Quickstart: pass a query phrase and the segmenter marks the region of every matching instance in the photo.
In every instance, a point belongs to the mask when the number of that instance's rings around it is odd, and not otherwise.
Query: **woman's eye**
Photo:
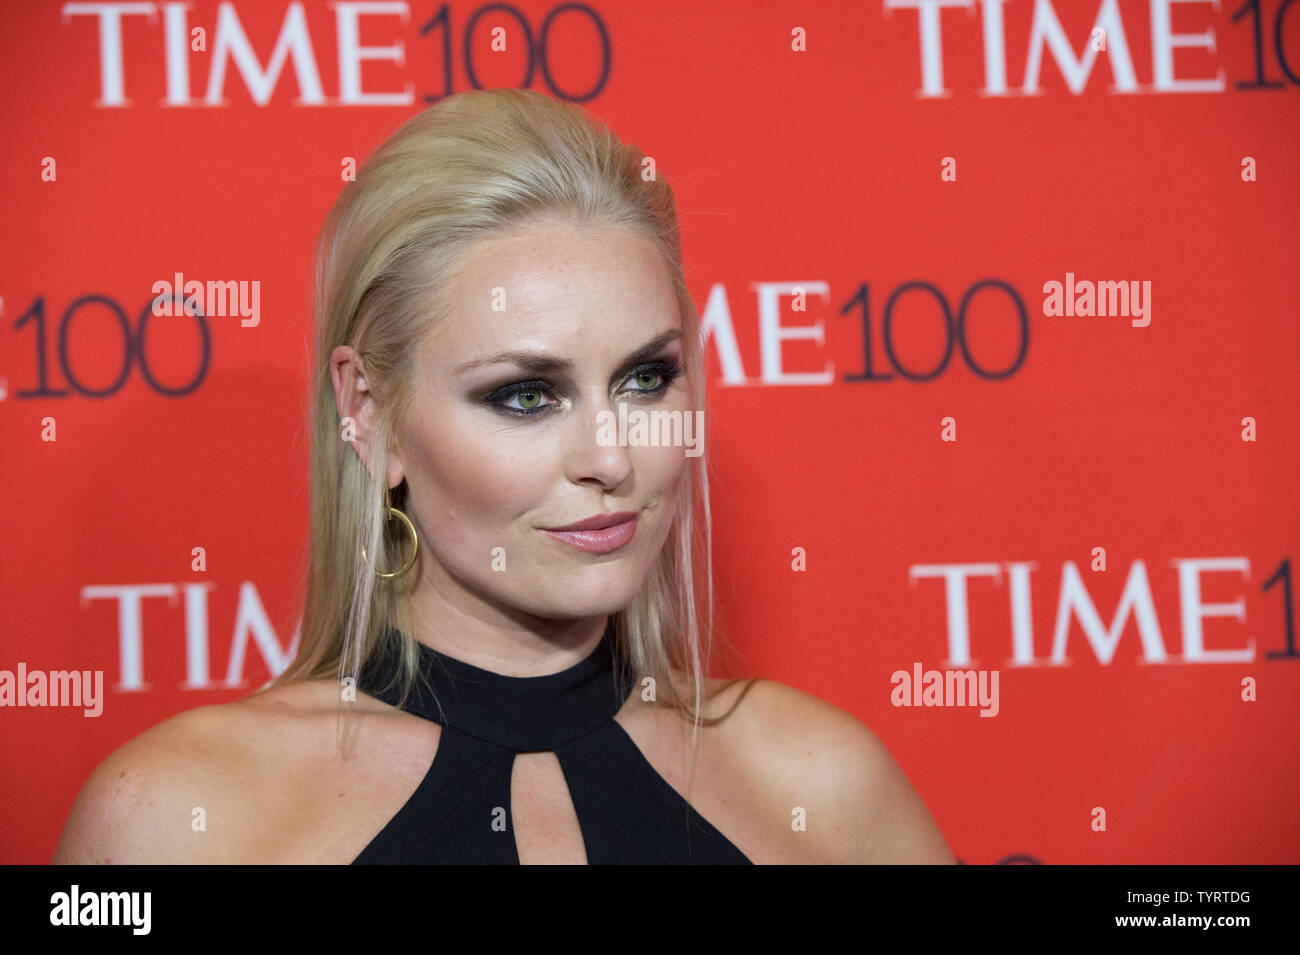
[[[682,374],[682,368],[678,365],[667,362],[657,362],[637,370],[630,376],[629,380],[638,384],[646,384],[650,387],[636,387],[631,390],[635,393],[651,395],[658,394],[666,390],[670,386],[671,382]],[[655,380],[661,380],[661,384],[655,385]]]
[[[651,391],[657,390],[653,387],[656,379],[664,377],[661,373],[653,371],[642,371],[632,375],[634,380],[647,386],[640,390]]]
[[[527,415],[538,413],[541,408],[547,407],[543,400],[546,393],[545,389],[535,386],[523,386],[505,395],[499,403],[499,406],[510,412]]]
[[[527,381],[504,386],[486,398],[489,405],[517,417],[528,417],[546,414],[545,409],[562,402],[555,400],[552,385],[542,381]],[[668,389],[672,381],[683,374],[682,366],[672,362],[658,361],[636,370],[626,379],[631,385],[623,393],[646,396],[660,395]]]

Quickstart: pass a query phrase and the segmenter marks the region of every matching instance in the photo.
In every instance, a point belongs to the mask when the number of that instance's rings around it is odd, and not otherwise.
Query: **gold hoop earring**
[[[419,544],[418,534],[413,523],[405,513],[396,507],[391,506],[389,493],[386,488],[385,501],[387,508],[387,514],[389,521],[395,516],[403,522],[412,540],[412,546],[410,555],[398,571],[385,573],[375,570],[376,575],[385,579],[395,579],[404,576],[412,567],[418,554]],[[369,565],[369,560],[364,543],[361,549],[363,558]]]

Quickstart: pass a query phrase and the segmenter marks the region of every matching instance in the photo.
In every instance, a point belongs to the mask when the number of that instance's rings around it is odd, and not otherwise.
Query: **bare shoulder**
[[[90,864],[118,863],[145,864],[219,860],[197,851],[212,841],[186,839],[197,810],[221,812],[233,786],[220,782],[237,761],[236,755],[249,726],[243,709],[235,704],[199,706],[168,718],[123,744],[100,763],[84,784],[74,804],[55,853],[53,863]]]
[[[241,861],[248,846],[255,843],[275,813],[275,799],[293,790],[286,782],[292,775],[295,761],[303,764],[326,753],[331,734],[320,732],[321,718],[339,694],[333,681],[307,681],[259,691],[233,703],[200,706],[172,716],[126,742],[101,762],[79,792],[53,857],[54,864],[123,864],[222,863]],[[367,700],[363,711],[377,712],[387,705]]]
[[[740,702],[746,695],[751,684],[759,682],[755,680],[706,677],[702,681],[702,705],[700,711],[702,718],[713,720],[723,720],[732,712],[736,710]],[[670,671],[676,693],[687,702],[692,702],[691,686],[688,674],[683,670],[673,667]]]
[[[956,862],[932,816],[884,744],[869,727],[841,708],[790,686],[765,679],[752,682],[733,714],[734,750],[743,755],[744,774],[759,803],[781,818],[790,831],[789,844],[807,848],[797,856],[813,863],[952,863]]]

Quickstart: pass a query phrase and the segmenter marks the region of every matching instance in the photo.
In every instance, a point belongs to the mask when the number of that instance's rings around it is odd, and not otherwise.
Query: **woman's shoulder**
[[[74,803],[53,858],[55,864],[158,863],[218,860],[203,848],[226,844],[229,840],[190,839],[188,834],[203,832],[210,813],[214,824],[225,813],[233,786],[223,780],[233,770],[245,739],[252,736],[246,710],[235,703],[200,706],[167,718],[122,744],[97,766],[82,787]]]
[[[314,760],[328,759],[332,720],[339,712],[339,685],[332,680],[306,680],[258,690],[246,698],[228,703],[199,706],[167,718],[124,743],[94,769],[77,796],[53,859],[56,864],[228,862],[240,860],[250,841],[257,841],[261,828],[275,824],[277,798],[294,798],[294,775]],[[359,694],[356,712],[381,717],[394,711],[388,705]]]
[[[712,709],[727,716],[722,723],[731,762],[761,806],[782,829],[781,841],[787,843],[791,856],[828,863],[947,863],[955,861],[936,823],[884,743],[868,726],[842,708],[791,686],[768,679],[719,681]]]

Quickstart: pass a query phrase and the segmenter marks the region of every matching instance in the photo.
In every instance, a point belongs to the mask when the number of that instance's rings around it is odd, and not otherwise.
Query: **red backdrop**
[[[103,713],[44,706],[0,708],[0,862],[48,861],[79,785],[112,748],[176,711],[242,697],[279,670],[294,633],[306,516],[305,405],[313,243],[350,157],[360,161],[427,101],[470,87],[528,86],[581,102],[647,151],[677,191],[690,286],[709,323],[710,445],[721,617],[750,672],[795,685],[855,713],[889,745],[964,862],[1300,863],[1293,803],[1300,745],[1293,564],[1299,542],[1296,223],[1300,220],[1300,4],[1073,0],[546,4],[199,2],[17,3],[0,7],[3,230],[0,234],[2,670],[102,670]],[[185,277],[260,282],[260,321],[142,318],[157,280]],[[891,674],[917,664],[999,672],[998,715],[967,707],[893,706]],[[1046,315],[1045,283],[1136,282],[1146,315]]]

